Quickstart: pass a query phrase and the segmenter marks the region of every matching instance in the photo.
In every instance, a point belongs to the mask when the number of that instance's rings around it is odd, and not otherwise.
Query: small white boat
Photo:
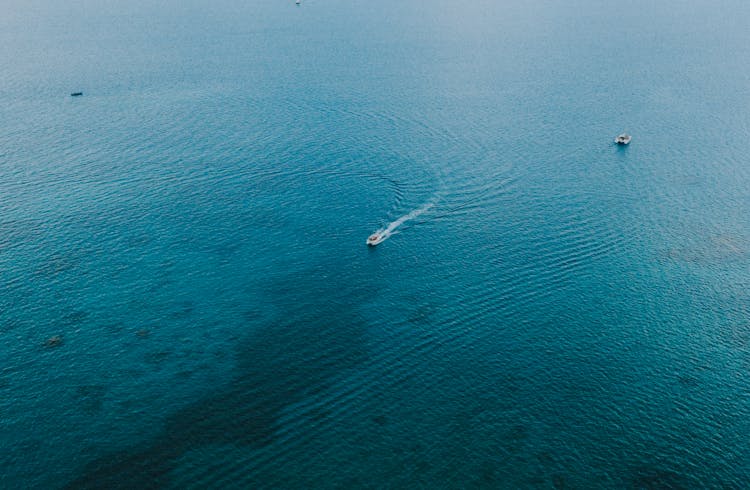
[[[375,232],[367,238],[366,244],[369,246],[375,246],[382,242],[385,238],[385,234],[384,234],[380,232]]]
[[[631,136],[626,133],[622,133],[615,138],[615,143],[619,145],[627,145],[631,142],[632,138]]]

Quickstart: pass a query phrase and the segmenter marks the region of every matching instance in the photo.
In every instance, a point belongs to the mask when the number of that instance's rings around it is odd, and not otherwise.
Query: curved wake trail
[[[381,238],[377,243],[381,243],[389,238],[394,233],[397,228],[406,222],[415,218],[426,212],[435,205],[435,201],[430,201],[421,207],[413,210],[390,223],[385,227],[378,230],[375,233],[379,234]]]

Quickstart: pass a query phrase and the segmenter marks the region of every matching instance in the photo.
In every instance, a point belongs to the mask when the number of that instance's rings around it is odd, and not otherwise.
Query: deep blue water
[[[0,22],[0,488],[743,488],[750,483],[750,6],[740,1],[647,2],[547,1],[472,2],[356,1],[176,1],[8,0]],[[411,215],[375,250],[363,243],[373,231]],[[635,135],[631,146],[618,149],[611,140],[624,129]]]

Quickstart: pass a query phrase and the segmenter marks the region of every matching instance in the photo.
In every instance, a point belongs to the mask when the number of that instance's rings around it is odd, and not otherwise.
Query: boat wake
[[[435,205],[435,201],[430,201],[421,207],[413,210],[390,223],[387,226],[376,231],[367,239],[367,244],[373,246],[383,242],[396,232],[396,229],[408,221],[413,219],[428,211]]]

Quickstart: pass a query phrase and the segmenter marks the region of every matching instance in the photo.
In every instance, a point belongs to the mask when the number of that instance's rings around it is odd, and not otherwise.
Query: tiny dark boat
[[[70,94],[72,95],[70,96],[74,97],[78,97],[83,95],[83,92],[74,92]]]

